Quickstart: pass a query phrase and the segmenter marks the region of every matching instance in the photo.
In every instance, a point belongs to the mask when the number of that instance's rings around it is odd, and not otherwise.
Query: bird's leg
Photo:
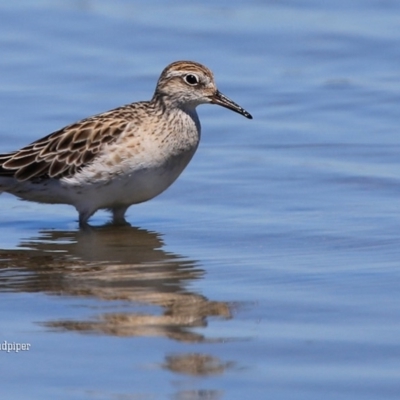
[[[81,228],[85,228],[89,226],[88,221],[89,218],[93,215],[95,211],[90,210],[78,210],[79,216],[79,225]]]
[[[125,214],[129,206],[120,206],[111,209],[113,216],[113,221],[112,219],[113,224],[118,225],[129,225],[129,224],[125,219]]]

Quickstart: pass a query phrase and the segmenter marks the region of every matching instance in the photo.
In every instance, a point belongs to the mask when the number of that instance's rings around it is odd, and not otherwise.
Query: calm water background
[[[253,122],[217,106],[199,107],[203,130],[202,144],[190,166],[170,189],[151,202],[132,207],[127,214],[133,228],[107,228],[108,214],[99,212],[90,222],[102,227],[90,233],[79,232],[74,208],[24,203],[6,194],[1,195],[0,290],[0,342],[30,343],[30,350],[20,353],[0,351],[1,397],[17,399],[330,399],[398,399],[400,395],[400,162],[399,115],[400,93],[400,2],[371,0],[323,2],[316,0],[183,2],[147,1],[25,0],[0,4],[0,152],[16,149],[75,120],[134,101],[150,98],[161,70],[170,62],[186,58],[204,63],[214,71],[220,90],[254,114]]]

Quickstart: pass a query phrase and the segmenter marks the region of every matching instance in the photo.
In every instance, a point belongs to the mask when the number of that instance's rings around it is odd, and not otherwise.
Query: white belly
[[[134,204],[140,203],[151,199],[158,195],[168,188],[178,177],[189,162],[192,154],[190,158],[178,160],[159,167],[145,168],[116,176],[108,181],[94,182],[78,187],[63,183],[71,195],[71,204],[76,205],[82,203],[88,203],[96,209],[111,208],[124,205],[128,206]]]
[[[138,131],[137,135],[132,135],[128,137],[121,136],[120,140],[104,148],[103,152],[91,163],[85,166],[73,176],[59,179],[34,179],[27,181],[19,181],[11,177],[0,178],[0,190],[6,191],[26,200],[44,203],[53,203],[69,204],[75,206],[80,214],[90,215],[98,209],[115,209],[146,201],[158,195],[170,186],[178,177],[187,165],[196,151],[200,137],[200,127],[196,114],[192,116],[184,113],[178,121],[182,126],[172,131],[166,130],[164,135],[156,135],[150,131]]]

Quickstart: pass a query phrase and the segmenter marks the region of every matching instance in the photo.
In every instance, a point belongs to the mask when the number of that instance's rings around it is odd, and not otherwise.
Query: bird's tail
[[[8,184],[5,182],[10,180],[8,179],[14,175],[14,171],[4,168],[3,169],[3,164],[8,160],[13,153],[8,153],[10,154],[0,154],[0,195],[5,191],[7,190]]]
[[[9,177],[14,175],[14,171],[9,169],[3,168],[3,164],[9,160],[12,156],[15,153],[10,153],[6,154],[0,154],[0,177],[5,177],[3,176]]]

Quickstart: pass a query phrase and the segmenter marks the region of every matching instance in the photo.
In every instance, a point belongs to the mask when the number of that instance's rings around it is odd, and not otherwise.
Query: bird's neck
[[[183,102],[177,97],[172,97],[156,92],[153,97],[151,101],[154,105],[156,109],[162,110],[163,114],[171,114],[176,112],[185,114],[192,119],[195,124],[199,132],[201,128],[198,115],[196,109],[197,104],[193,102]]]

